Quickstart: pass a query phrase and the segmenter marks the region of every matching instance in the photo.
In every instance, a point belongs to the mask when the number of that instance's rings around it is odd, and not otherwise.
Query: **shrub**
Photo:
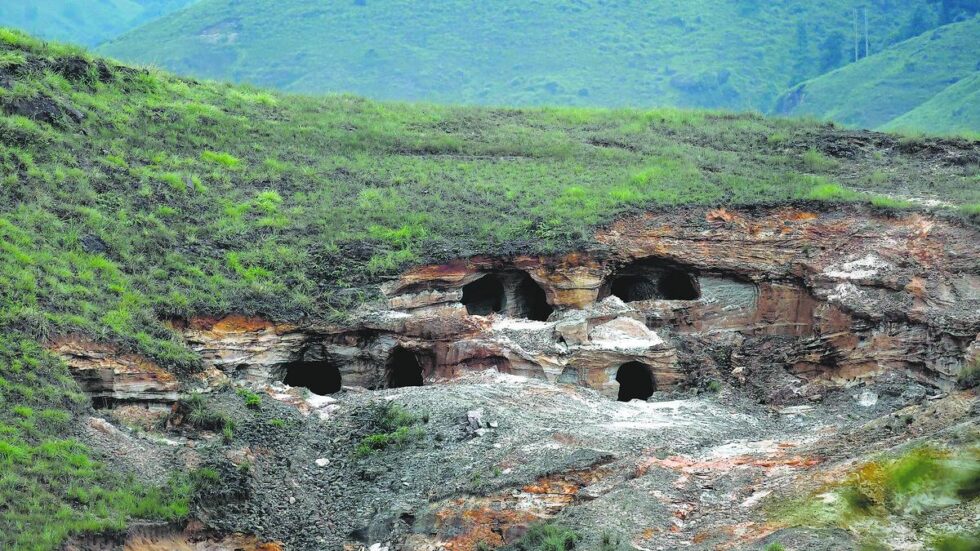
[[[980,532],[972,534],[958,533],[943,534],[935,538],[932,546],[937,551],[974,551],[980,548]]]
[[[359,457],[367,457],[377,452],[392,448],[399,448],[411,442],[420,440],[424,435],[424,430],[417,426],[421,420],[396,404],[387,403],[380,406],[374,405],[370,411],[370,427],[373,432],[362,439],[355,450],[355,455]]]
[[[247,408],[258,409],[261,405],[261,396],[254,392],[244,388],[242,388],[237,391],[238,396],[242,397]]]
[[[282,429],[282,428],[286,428],[287,424],[286,420],[277,418],[268,421],[267,424],[270,426]]]
[[[196,393],[182,400],[181,404],[187,412],[186,418],[189,423],[196,428],[204,430],[221,430],[226,433],[234,429],[234,422],[224,413],[215,411],[208,406],[202,394]]]
[[[575,549],[582,538],[579,533],[571,529],[555,523],[538,523],[529,527],[527,532],[514,544],[513,549],[517,551],[565,551]]]
[[[785,551],[785,547],[781,543],[777,542],[774,542],[767,545],[764,549],[764,551]]]
[[[980,385],[980,357],[964,365],[957,378],[957,385],[963,389],[970,389]]]

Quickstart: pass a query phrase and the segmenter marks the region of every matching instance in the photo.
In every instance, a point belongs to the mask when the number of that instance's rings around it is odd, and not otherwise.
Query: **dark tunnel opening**
[[[622,365],[617,371],[616,376],[616,380],[619,384],[618,400],[626,402],[634,399],[645,400],[651,397],[655,389],[653,377],[649,366],[640,362],[633,361]]]
[[[385,374],[386,378],[386,383],[388,388],[397,388],[413,386],[423,386],[423,368],[416,354],[402,347],[398,347],[391,354],[386,364]]]
[[[548,303],[546,291],[528,273],[518,270],[508,270],[487,274],[463,287],[461,302],[465,307],[469,315],[486,315],[496,313],[538,321],[546,321],[553,312],[553,307]]]
[[[632,302],[652,300],[695,300],[700,298],[700,290],[696,276],[684,270],[666,266],[655,260],[641,260],[625,266],[610,276],[600,293],[600,299],[613,294],[625,302]]]
[[[495,312],[501,312],[506,304],[504,285],[495,274],[488,274],[462,287],[464,288],[461,302],[465,305],[468,315],[488,315]]]
[[[658,287],[654,281],[649,276],[639,275],[627,275],[615,278],[612,282],[610,289],[610,293],[616,296],[625,302],[631,302],[655,299],[660,298]]]
[[[342,384],[342,377],[338,366],[328,361],[298,361],[282,365],[282,369],[285,373],[283,383],[295,387],[304,387],[314,394],[321,395],[333,394],[341,390]]]
[[[543,288],[527,273],[523,273],[521,280],[517,288],[517,296],[520,310],[517,314],[528,319],[536,321],[546,321],[553,312],[552,306],[548,303],[546,294]]]
[[[701,296],[694,277],[687,273],[679,270],[670,270],[663,273],[660,277],[658,283],[659,292],[662,298],[668,300],[696,300]]]

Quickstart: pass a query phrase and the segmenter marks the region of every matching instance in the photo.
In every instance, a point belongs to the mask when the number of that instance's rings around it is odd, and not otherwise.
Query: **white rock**
[[[317,466],[322,468],[328,466],[330,462],[329,459],[325,458],[319,458],[314,461]]]
[[[878,399],[878,395],[870,390],[866,390],[860,394],[857,398],[858,404],[863,407],[871,407],[877,404]]]

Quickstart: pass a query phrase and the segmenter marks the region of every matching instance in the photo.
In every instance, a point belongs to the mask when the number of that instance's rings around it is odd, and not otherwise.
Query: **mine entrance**
[[[514,314],[528,319],[538,321],[546,321],[554,310],[547,300],[546,294],[544,290],[529,274],[522,272],[522,276],[517,287],[518,311]]]
[[[307,388],[311,393],[318,395],[334,394],[342,389],[342,378],[338,366],[329,361],[298,361],[282,365],[282,369],[285,373],[283,383],[290,386]]]
[[[488,315],[494,312],[501,312],[506,303],[504,286],[499,277],[494,274],[489,274],[464,286],[461,302],[465,305],[468,315]]]
[[[625,266],[615,272],[600,291],[600,299],[613,294],[625,302],[631,302],[651,300],[695,300],[701,297],[696,277],[692,274],[682,269],[664,265],[664,262],[655,260],[641,260]]]
[[[660,298],[657,285],[649,276],[637,275],[628,275],[615,278],[612,282],[610,290],[611,294],[616,296],[625,302],[630,302],[648,300]]]
[[[470,315],[486,315],[496,313],[538,321],[546,321],[553,311],[544,290],[528,273],[518,270],[507,270],[488,274],[464,286],[461,300]]]
[[[689,274],[679,270],[671,270],[663,272],[660,277],[658,283],[658,288],[662,298],[668,300],[695,300],[699,298],[700,294],[694,278]]]
[[[387,388],[397,388],[413,386],[423,386],[423,369],[416,354],[402,347],[398,347],[393,351],[388,360],[385,368]]]
[[[647,400],[654,392],[654,382],[650,367],[645,364],[633,361],[622,365],[618,370],[616,376],[616,380],[619,384],[618,400],[626,402],[634,399]]]

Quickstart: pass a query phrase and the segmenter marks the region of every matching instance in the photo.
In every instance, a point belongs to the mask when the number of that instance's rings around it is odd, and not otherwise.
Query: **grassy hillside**
[[[785,87],[847,62],[850,57],[853,8],[861,3],[851,0],[778,2],[715,0],[676,2],[665,0],[618,2],[541,0],[534,2],[453,0],[430,2],[360,0],[317,5],[297,0],[204,0],[191,9],[158,20],[102,47],[101,52],[121,59],[157,65],[184,74],[243,82],[301,92],[351,92],[374,98],[499,105],[687,106],[766,109]],[[928,25],[937,20],[936,5],[926,0],[878,3],[869,7],[873,52],[901,34],[915,15]]]
[[[882,127],[886,130],[900,130],[913,131],[921,129],[928,129],[934,132],[949,134],[965,134],[980,135],[980,71],[966,77],[937,94],[914,109],[892,120]]]
[[[636,209],[809,200],[875,200],[876,204],[895,205],[877,194],[936,197],[979,213],[978,144],[845,132],[812,122],[702,111],[460,108],[376,102],[349,96],[319,98],[292,96],[219,83],[200,83],[105,62],[72,47],[47,44],[15,32],[0,29],[0,504],[0,548],[51,549],[69,533],[122,526],[129,517],[176,518],[186,513],[192,482],[183,474],[162,487],[147,486],[110,471],[79,440],[88,406],[62,364],[43,350],[46,342],[57,335],[80,334],[147,355],[167,368],[186,374],[200,362],[161,320],[167,317],[242,312],[293,320],[337,318],[371,298],[371,284],[413,262],[479,254],[543,253],[576,248],[599,224]]]
[[[181,8],[197,0],[25,0],[0,3],[0,26],[20,28],[48,39],[68,41],[88,45],[95,45],[121,34],[153,19]]]
[[[955,101],[964,90],[951,90],[951,95],[936,96],[961,79],[976,75],[980,68],[978,62],[980,51],[980,16],[965,21],[947,25],[891,47],[856,63],[803,83],[789,91],[780,99],[777,111],[782,114],[811,115],[859,127],[874,128],[886,126],[891,121],[936,98],[929,111],[942,113],[957,107],[941,105],[946,101]],[[919,130],[943,131],[949,124],[919,116],[905,121],[920,124]],[[980,130],[979,120],[961,120],[962,125],[972,124],[971,131]]]

